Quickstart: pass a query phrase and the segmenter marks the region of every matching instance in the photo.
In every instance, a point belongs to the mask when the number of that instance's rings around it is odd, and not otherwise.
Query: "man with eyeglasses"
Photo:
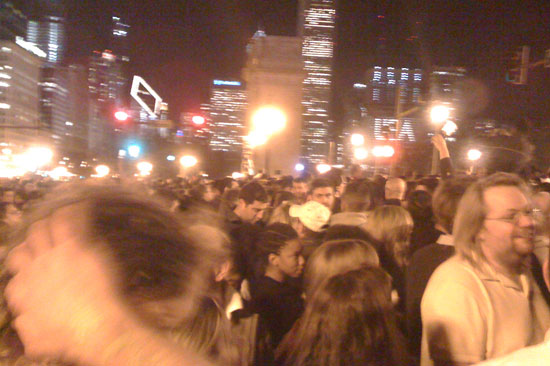
[[[534,218],[536,214],[531,205],[529,189],[519,177],[511,174],[497,173],[481,180],[470,186],[459,203],[453,230],[456,255],[441,265],[431,277],[423,297],[421,307],[423,329],[421,365],[468,365],[504,355],[521,348],[541,342],[550,324],[550,310],[529,270],[531,254],[534,248],[535,225]]]

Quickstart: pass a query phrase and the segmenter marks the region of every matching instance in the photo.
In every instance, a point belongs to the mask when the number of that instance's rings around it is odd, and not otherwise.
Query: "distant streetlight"
[[[446,136],[450,136],[456,132],[458,128],[456,124],[453,121],[447,120],[443,126],[442,129]]]
[[[389,145],[384,145],[380,146],[375,146],[372,150],[373,155],[376,157],[384,157],[388,158],[393,156],[395,153],[395,151],[393,147]]]
[[[470,149],[467,153],[468,160],[472,161],[476,161],[480,159],[482,155],[481,151],[476,149]]]
[[[351,144],[354,146],[361,146],[364,144],[365,140],[364,136],[363,135],[358,133],[355,133],[351,135]]]
[[[183,156],[180,160],[180,164],[181,164],[183,168],[190,168],[196,165],[198,162],[197,158],[194,158],[196,157],[189,155],[185,155],[187,156]]]
[[[366,148],[362,147],[359,147],[354,150],[354,155],[355,159],[359,160],[363,160],[367,158],[368,156],[368,151]]]
[[[133,158],[137,158],[140,155],[141,149],[139,145],[132,145],[128,147],[128,152],[129,156]]]
[[[450,109],[448,106],[442,105],[436,105],[431,108],[430,112],[430,116],[432,123],[437,124],[441,124],[445,122],[449,118],[450,114]]]
[[[137,168],[140,173],[141,176],[145,176],[150,175],[151,172],[153,168],[153,166],[152,164],[148,162],[142,161],[137,164]]]
[[[284,129],[287,120],[286,116],[283,111],[278,108],[270,106],[266,106],[259,109],[255,112],[252,118],[252,122],[253,130],[258,132],[268,137]]]
[[[98,165],[95,169],[98,178],[99,177],[104,177],[108,175],[110,171],[110,168],[106,165]]]
[[[249,143],[250,147],[254,148],[258,146],[264,145],[267,142],[268,136],[259,132],[255,130],[252,130],[246,138],[248,143]]]
[[[299,163],[298,162],[295,166],[295,170],[300,172],[305,170],[305,166],[303,164]]]
[[[316,168],[319,173],[322,174],[326,173],[331,170],[331,166],[327,164],[318,164]]]

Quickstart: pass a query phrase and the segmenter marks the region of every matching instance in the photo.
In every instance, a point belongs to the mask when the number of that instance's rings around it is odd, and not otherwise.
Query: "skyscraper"
[[[33,43],[47,54],[47,62],[54,64],[58,64],[62,62],[64,56],[65,42],[65,33],[64,20],[62,17],[52,16],[44,16],[37,20],[30,20],[27,25],[27,41]]]
[[[399,103],[401,112],[408,110],[420,104],[422,85],[424,74],[422,70],[418,69],[400,68],[376,66],[367,72],[367,78],[365,86],[364,104],[370,119],[368,135],[374,140],[399,140],[413,142],[417,140],[421,132],[417,129],[418,119],[410,116],[401,119],[398,127],[397,110],[397,103]]]
[[[0,41],[0,124],[6,126],[13,126],[19,128],[0,128],[0,142],[23,148],[35,143],[44,143],[44,135],[40,129],[39,108],[39,90],[38,85],[40,74],[40,68],[44,61],[45,54],[32,45],[21,40],[17,43],[10,41]]]
[[[242,152],[243,138],[245,134],[245,113],[247,106],[247,101],[246,90],[243,84],[239,81],[214,80],[211,89],[209,118],[211,134],[210,145],[211,150],[216,151],[222,151],[239,154],[239,157]]]
[[[328,140],[331,132],[328,110],[331,91],[334,42],[334,34],[336,11],[335,0],[300,0],[300,8],[298,33],[302,38],[302,54],[306,76],[303,82],[302,107],[301,157],[305,160],[315,164],[326,160],[328,153]]]

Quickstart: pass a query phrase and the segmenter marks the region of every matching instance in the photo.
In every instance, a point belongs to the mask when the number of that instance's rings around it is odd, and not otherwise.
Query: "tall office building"
[[[334,35],[336,12],[335,0],[300,0],[299,26],[298,32],[302,39],[302,54],[306,76],[303,82],[302,107],[301,156],[306,161],[317,163],[326,161],[328,154],[328,141],[332,132],[329,119],[328,111],[331,92],[334,43]]]
[[[62,62],[64,56],[65,44],[65,31],[64,20],[62,17],[54,16],[44,16],[37,20],[30,20],[27,25],[27,41],[33,43],[47,54],[46,61],[53,64],[58,64]]]
[[[301,51],[302,40],[298,37],[269,36],[259,30],[251,40],[247,48],[247,60],[243,75],[246,85],[248,104],[246,121],[247,135],[254,130],[253,118],[258,111],[264,107],[275,108],[282,112],[286,118],[286,123],[283,129],[268,137],[267,141],[261,146],[257,146],[251,150],[245,145],[242,169],[246,171],[247,169],[263,170],[271,174],[280,172],[284,174],[293,174],[295,165],[299,162],[300,154],[301,114],[302,88],[304,75]],[[252,168],[250,162],[254,163]]]
[[[209,116],[209,120],[211,135],[209,144],[212,151],[221,151],[239,154],[239,157],[242,152],[243,138],[245,135],[245,114],[247,106],[247,101],[246,90],[244,86],[240,81],[230,80],[214,80],[211,89]]]
[[[354,87],[361,94],[359,100],[362,119],[361,130],[365,132],[368,139],[372,141],[397,140],[407,142],[414,142],[423,138],[426,131],[422,126],[422,118],[418,113],[405,116],[398,121],[397,115],[398,111],[402,113],[420,105],[422,94],[422,85],[424,77],[423,71],[419,69],[401,68],[375,66],[366,73],[366,83],[356,83]]]
[[[116,16],[112,16],[112,23],[111,44],[110,46],[113,53],[118,56],[120,60],[128,63],[130,59],[129,54],[129,44],[128,38],[130,26],[122,21],[120,17]]]
[[[39,87],[40,69],[45,59],[45,53],[20,38],[17,43],[10,41],[0,41],[0,124],[9,127],[0,127],[0,142],[22,148],[35,144],[47,142],[47,137],[41,128],[39,109]]]
[[[14,41],[16,36],[25,38],[26,32],[27,22],[27,18],[21,11],[14,7],[12,3],[8,1],[0,1],[0,39],[5,40]]]

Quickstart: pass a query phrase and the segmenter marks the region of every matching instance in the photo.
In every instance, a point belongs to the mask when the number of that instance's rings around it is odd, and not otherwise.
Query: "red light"
[[[124,111],[117,111],[116,113],[115,111],[114,117],[119,121],[126,121],[129,117],[128,113]]]
[[[205,118],[201,116],[197,115],[196,115],[192,117],[192,121],[196,126],[200,126],[204,125],[205,121]]]

